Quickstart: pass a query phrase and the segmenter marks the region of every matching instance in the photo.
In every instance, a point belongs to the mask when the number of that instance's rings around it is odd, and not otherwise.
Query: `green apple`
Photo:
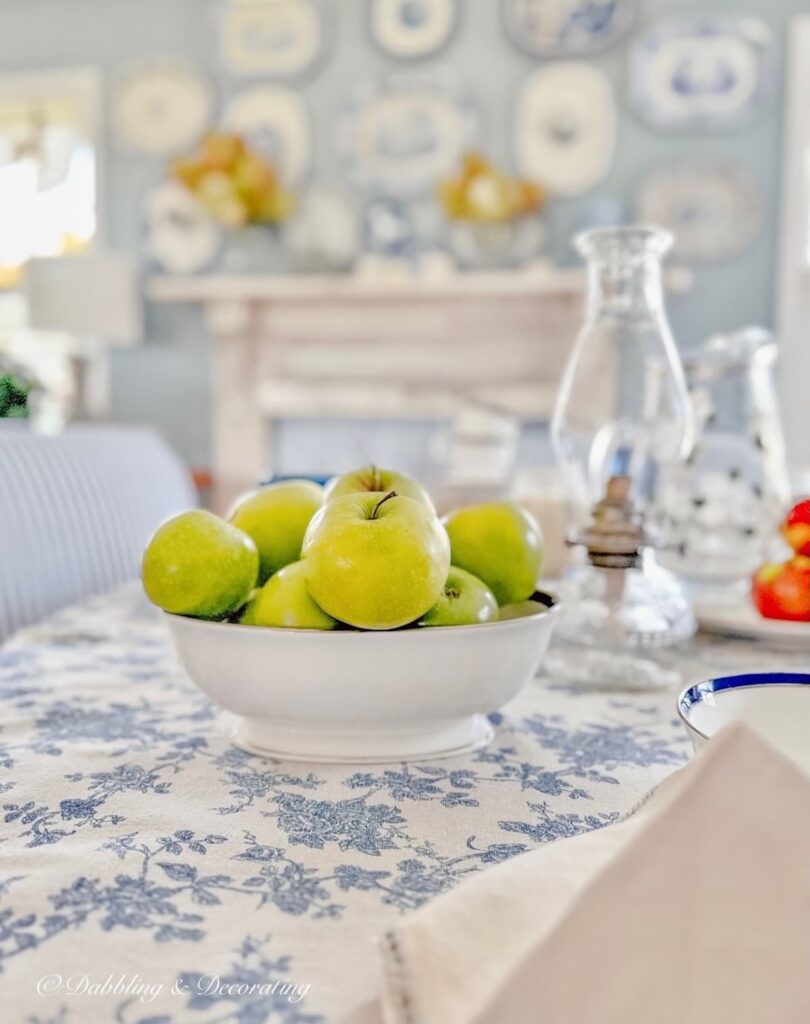
[[[256,584],[259,560],[256,546],[249,536],[231,524],[204,510],[193,510],[173,517],[159,527],[149,542],[142,560],[142,579],[145,592],[152,602],[168,612],[204,618],[222,618],[243,605]]]
[[[432,607],[440,596],[451,563],[448,538],[433,510],[424,503],[394,493],[362,492],[335,498],[323,506],[310,523],[303,545],[303,559],[308,589],[315,602],[330,615],[350,625],[364,629],[393,629],[415,621]]]
[[[242,497],[230,512],[229,521],[253,538],[258,549],[260,562],[259,583],[264,583],[274,572],[300,559],[302,542],[309,521],[323,503],[323,489],[313,482],[304,480],[291,480],[265,486]]]
[[[295,562],[281,569],[260,589],[254,601],[248,608],[249,622],[245,622],[244,616],[240,621],[244,624],[267,627],[330,630],[337,626],[336,620],[327,614],[317,605],[308,592],[302,562]]]
[[[547,607],[540,602],[529,600],[524,600],[506,605],[501,608],[499,616],[500,620],[505,620],[526,617],[547,611]]]
[[[479,579],[463,569],[451,565],[446,582],[437,602],[419,621],[419,626],[453,626],[483,623],[497,620],[499,616],[498,604],[492,591]]]
[[[371,465],[334,477],[325,486],[325,500],[330,501],[334,498],[362,492],[387,493],[393,490],[400,496],[404,496],[422,502],[433,509],[433,504],[427,491],[417,482],[401,473]]]
[[[542,562],[543,547],[541,530],[536,520],[524,509],[512,502],[496,502],[460,509],[448,514],[443,521],[450,539],[452,563],[480,578],[493,592],[500,606],[528,599],[535,590]]]
[[[261,592],[261,588],[255,588],[248,596],[247,602],[239,609],[238,608],[231,620],[243,625],[254,625],[255,610],[258,596]]]

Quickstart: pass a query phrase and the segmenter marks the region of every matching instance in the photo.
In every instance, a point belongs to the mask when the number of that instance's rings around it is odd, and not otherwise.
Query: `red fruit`
[[[795,504],[782,523],[781,528],[782,535],[797,555],[810,557],[810,499],[805,499]]]
[[[784,563],[765,563],[752,577],[752,599],[760,615],[766,618],[774,619],[810,622],[810,557],[798,555]]]

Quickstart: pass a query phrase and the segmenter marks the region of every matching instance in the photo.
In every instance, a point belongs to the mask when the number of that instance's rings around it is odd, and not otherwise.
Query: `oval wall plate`
[[[729,126],[746,121],[753,114],[769,88],[772,57],[772,33],[764,21],[755,17],[724,17],[701,16],[664,19],[642,37],[632,51],[629,74],[631,102],[640,116],[650,125],[667,130],[688,130]]]
[[[224,129],[241,134],[251,146],[274,162],[279,169],[285,182],[290,185],[298,183],[308,172],[311,162],[311,141],[308,115],[302,99],[294,92],[281,86],[261,85],[241,91],[226,106],[222,120]]]
[[[212,98],[205,78],[190,64],[174,58],[150,58],[125,65],[113,84],[110,106],[110,123],[115,140],[126,148],[156,156],[170,155],[191,148],[211,122]]]
[[[169,180],[160,183],[148,193],[145,203],[146,250],[149,257],[165,270],[174,273],[190,273],[202,269],[211,263],[218,253],[222,240],[222,231],[191,193],[178,182]]]
[[[755,238],[761,224],[762,203],[759,185],[746,169],[731,161],[719,158],[686,158],[656,168],[643,180],[636,196],[636,212],[639,220],[655,224],[672,232],[674,239],[673,254],[690,263],[715,263],[734,257],[744,251]]]
[[[443,47],[452,34],[457,18],[457,0],[371,0],[370,23],[372,38],[381,50],[391,56],[404,59],[421,58],[435,53]]]
[[[321,54],[323,42],[321,10],[314,0],[263,0],[262,3],[231,2],[224,13],[221,30],[221,59],[226,69],[234,75],[243,76],[295,77],[305,73],[315,64]]]
[[[506,34],[516,47],[532,56],[542,58],[591,54],[612,45],[628,31],[637,16],[637,0],[502,0],[502,11]]]
[[[616,138],[616,107],[610,84],[606,76],[591,65],[583,62],[561,62],[542,68],[530,75],[523,85],[518,96],[515,125],[515,150],[518,169],[521,174],[539,183],[557,196],[574,196],[586,192],[604,178],[612,164]]]
[[[412,195],[431,189],[441,177],[454,169],[465,150],[474,144],[478,128],[478,119],[470,101],[446,78],[409,72],[392,75],[380,85],[367,86],[357,91],[339,123],[338,146],[351,175],[359,186],[397,196]]]

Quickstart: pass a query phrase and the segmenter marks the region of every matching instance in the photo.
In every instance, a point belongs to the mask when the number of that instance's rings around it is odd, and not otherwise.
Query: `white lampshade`
[[[123,254],[109,252],[78,256],[31,259],[26,267],[25,284],[28,301],[30,326],[36,330],[64,332],[79,337],[94,338],[111,345],[129,345],[140,341],[142,334],[142,306],[138,283],[138,277],[134,262]]]

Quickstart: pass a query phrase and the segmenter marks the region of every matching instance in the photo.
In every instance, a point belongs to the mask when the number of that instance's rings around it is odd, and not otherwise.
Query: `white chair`
[[[56,437],[33,434],[24,424],[0,421],[0,643],[14,630],[37,621],[65,605],[138,576],[141,553],[150,534],[164,518],[197,504],[193,485],[179,459],[157,435],[145,429],[77,424]]]

